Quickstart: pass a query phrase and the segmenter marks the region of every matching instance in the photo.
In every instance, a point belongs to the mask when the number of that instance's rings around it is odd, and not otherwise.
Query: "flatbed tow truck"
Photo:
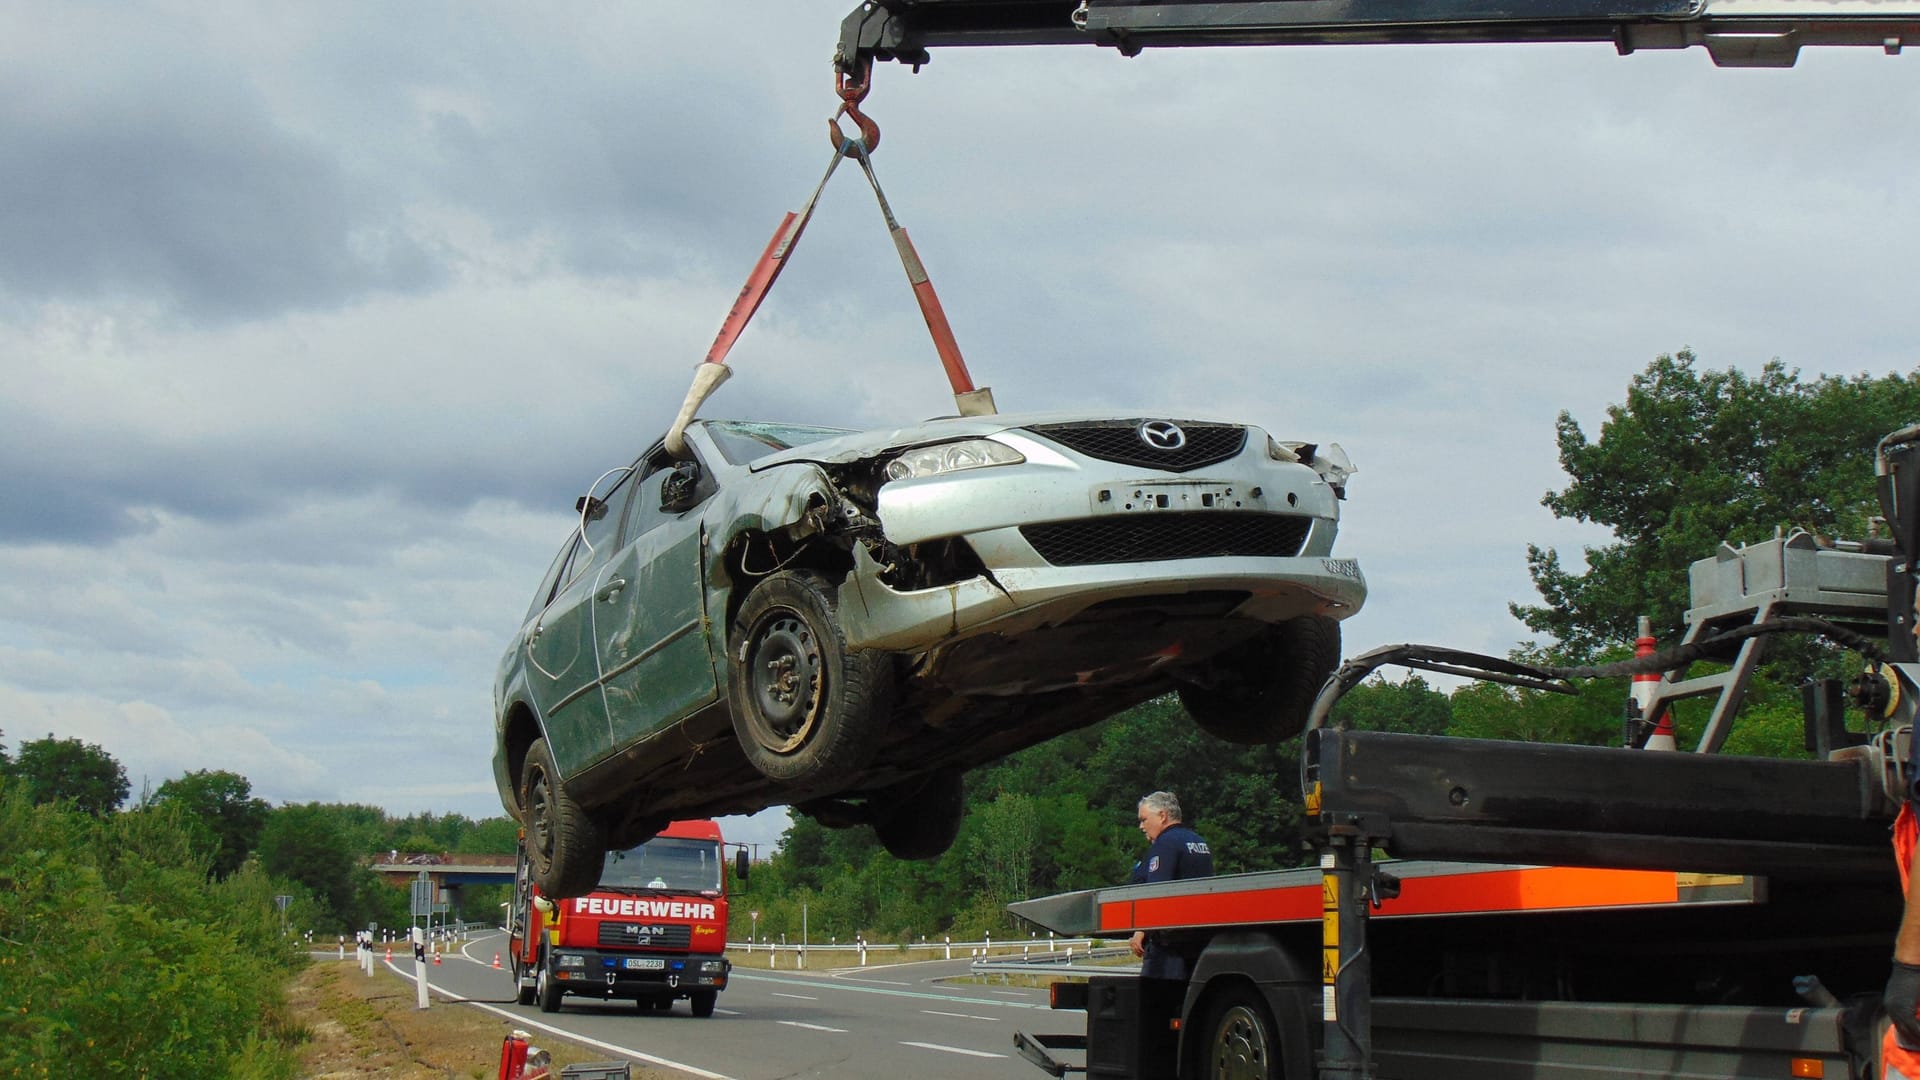
[[[1012,911],[1059,934],[1125,936],[1138,929],[1183,936],[1200,958],[1185,983],[1109,975],[1055,986],[1055,1006],[1087,1010],[1085,1035],[1017,1036],[1020,1053],[1055,1076],[1360,1080],[1364,1078],[1879,1077],[1880,1002],[1902,903],[1888,828],[1912,781],[1911,735],[1920,677],[1915,647],[1914,574],[1920,571],[1920,427],[1881,441],[1881,499],[1893,538],[1837,547],[1800,535],[1718,554],[1695,565],[1686,659],[1648,658],[1661,674],[1646,720],[1680,697],[1718,696],[1697,753],[1476,741],[1313,727],[1304,736],[1301,785],[1317,867],[1089,891],[1020,902]],[[876,60],[921,66],[941,47],[1091,44],[1132,56],[1147,48],[1310,44],[1602,42],[1621,53],[1702,46],[1719,67],[1791,67],[1803,46],[1871,46],[1894,56],[1920,37],[1919,0],[869,0],[845,17],[835,61],[845,101],[866,95]],[[1816,621],[1864,646],[1872,664],[1853,684],[1823,681],[1805,689],[1809,761],[1717,755],[1768,633]],[[1549,690],[1564,674],[1432,647],[1400,646],[1362,656],[1335,675],[1316,710],[1323,721],[1338,696],[1384,662]],[[1727,672],[1686,678],[1697,658],[1729,662]],[[1866,716],[1865,733],[1845,727],[1848,700]]]

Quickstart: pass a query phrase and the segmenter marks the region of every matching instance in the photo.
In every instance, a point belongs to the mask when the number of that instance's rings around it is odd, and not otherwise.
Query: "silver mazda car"
[[[609,469],[575,505],[579,516],[497,670],[495,775],[505,807],[525,824],[536,878],[549,895],[575,895],[593,886],[605,850],[632,847],[672,820],[790,805],[831,825],[868,824],[893,854],[928,858],[947,849],[960,826],[962,772],[1173,690],[1201,729],[1231,741],[1258,742],[1294,736],[1340,654],[1339,621],[1359,610],[1367,590],[1356,562],[1332,555],[1340,502],[1353,467],[1338,446],[1280,441],[1247,424],[1143,416],[999,415],[934,420],[911,428],[865,432],[711,419],[690,424],[678,458],[659,442],[630,465]]]

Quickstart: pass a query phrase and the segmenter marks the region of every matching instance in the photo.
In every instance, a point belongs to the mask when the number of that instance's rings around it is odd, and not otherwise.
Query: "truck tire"
[[[696,1017],[711,1017],[715,1009],[717,1000],[717,990],[693,991],[689,996],[689,1001],[692,1015]]]
[[[836,589],[822,573],[805,569],[777,572],[765,578],[745,597],[730,633],[728,700],[736,735],[746,757],[759,772],[773,780],[797,784],[843,779],[872,760],[893,694],[891,656],[873,650],[849,651],[837,622]]]
[[[1303,730],[1320,689],[1338,665],[1341,651],[1341,624],[1326,616],[1308,615],[1282,622],[1258,637],[1219,656],[1206,666],[1211,682],[1182,684],[1178,689],[1179,700],[1197,726],[1210,735],[1242,745],[1275,742],[1296,736]]]
[[[542,893],[555,900],[585,895],[597,885],[606,859],[597,824],[565,789],[546,739],[536,739],[528,750],[522,770],[520,797],[530,874]]]
[[[1280,1080],[1280,1048],[1277,1038],[1277,1029],[1266,1004],[1257,990],[1244,984],[1226,987],[1208,1009],[1203,1041],[1198,1049],[1201,1067],[1197,1074],[1209,1080]]]
[[[513,972],[516,984],[516,1003],[520,1005],[529,1005],[535,1002],[537,986],[528,984],[524,979],[527,973],[526,966],[516,958],[513,962]]]
[[[876,794],[872,801],[872,825],[876,838],[888,853],[899,859],[918,860],[935,858],[948,850],[956,839],[964,812],[962,774],[957,770],[946,769],[894,786]]]
[[[555,1013],[559,1011],[563,992],[558,980],[552,978],[547,958],[543,955],[540,961],[535,993],[541,1011],[547,1013]]]

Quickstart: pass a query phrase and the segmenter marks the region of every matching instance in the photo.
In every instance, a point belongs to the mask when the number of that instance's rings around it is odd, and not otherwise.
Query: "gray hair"
[[[1183,821],[1181,808],[1177,798],[1173,793],[1165,791],[1157,791],[1143,797],[1139,802],[1139,807],[1154,812],[1165,812],[1171,822]]]

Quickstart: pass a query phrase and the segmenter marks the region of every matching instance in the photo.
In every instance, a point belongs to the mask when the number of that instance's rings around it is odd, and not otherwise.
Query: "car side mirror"
[[[672,471],[662,484],[661,509],[666,512],[676,514],[691,508],[699,502],[698,493],[700,467],[696,461],[684,461],[675,465]]]
[[[744,885],[748,882],[749,870],[749,855],[746,848],[742,847],[736,850],[735,861],[735,876],[739,884]]]

